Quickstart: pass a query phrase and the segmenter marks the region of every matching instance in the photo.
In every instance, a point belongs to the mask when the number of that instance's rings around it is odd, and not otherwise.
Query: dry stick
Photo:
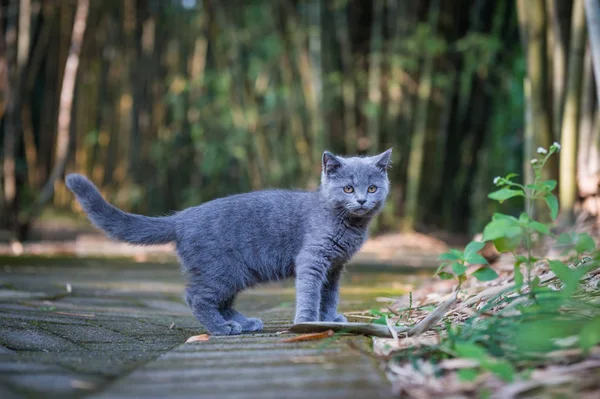
[[[412,328],[408,333],[409,336],[417,336],[423,333],[428,330],[444,317],[444,316],[451,308],[455,304],[459,290],[456,290],[453,296],[446,301],[437,306],[435,310],[432,312],[424,319]]]
[[[398,333],[396,332],[394,324],[396,324],[388,317],[386,317],[386,324],[394,340],[397,342],[399,341]]]
[[[297,324],[291,327],[290,331],[294,333],[309,333],[326,331],[331,329],[335,332],[340,332],[388,338],[395,338],[387,325],[382,325],[366,323],[359,323],[311,322],[306,322]],[[409,336],[417,336],[428,330],[444,317],[444,316],[456,302],[458,291],[455,291],[455,293],[451,298],[437,306],[428,316],[413,327],[394,327],[396,334],[405,333]]]
[[[397,316],[400,316],[400,313],[396,311],[389,306],[386,306],[386,309],[391,313]]]

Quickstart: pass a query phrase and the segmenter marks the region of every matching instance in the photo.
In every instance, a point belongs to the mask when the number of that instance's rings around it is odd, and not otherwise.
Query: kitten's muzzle
[[[369,209],[361,206],[361,207],[351,210],[351,213],[358,216],[363,216],[369,212],[371,210]]]

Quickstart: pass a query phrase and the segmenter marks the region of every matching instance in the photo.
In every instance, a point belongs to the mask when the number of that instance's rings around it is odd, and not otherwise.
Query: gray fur
[[[148,217],[126,213],[107,203],[91,182],[82,175],[69,174],[66,179],[67,186],[73,191],[92,223],[113,239],[139,245],[150,245],[175,241],[178,255],[187,281],[186,300],[196,318],[214,335],[230,335],[261,330],[264,326],[261,320],[243,316],[233,308],[235,297],[240,291],[260,283],[296,276],[296,308],[295,323],[310,321],[345,321],[344,316],[336,312],[339,299],[339,282],[343,266],[361,247],[366,238],[368,225],[372,219],[382,208],[389,190],[387,171],[391,156],[391,149],[375,157],[338,157],[326,151],[323,155],[323,169],[320,188],[316,191],[266,190],[220,198],[166,217]],[[347,194],[343,188],[350,185],[355,191]],[[370,185],[378,187],[374,193],[367,192]]]

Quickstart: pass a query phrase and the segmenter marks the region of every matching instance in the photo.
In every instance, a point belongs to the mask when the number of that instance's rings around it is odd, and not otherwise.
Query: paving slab
[[[265,398],[271,397],[284,398],[306,397],[313,398],[392,398],[389,387],[376,361],[348,346],[350,341],[363,346],[368,343],[369,339],[357,337],[339,337],[325,342],[287,343],[281,342],[287,335],[262,336],[257,342],[256,337],[248,336],[232,338],[226,337],[211,337],[208,341],[183,345],[142,367],[94,397],[101,398],[159,397],[158,391],[169,392],[169,397],[190,398]]]
[[[87,397],[110,398],[166,397],[223,398],[389,398],[390,388],[379,368],[379,364],[366,354],[370,348],[370,340],[363,337],[337,336],[322,341],[299,343],[282,343],[295,311],[293,282],[266,285],[242,294],[236,306],[240,312],[265,320],[265,330],[259,334],[230,337],[211,337],[208,341],[184,344],[189,336],[205,333],[182,300],[184,282],[176,264],[138,263],[115,260],[0,258],[0,398],[74,398]],[[341,310],[353,310],[373,307],[377,296],[393,296],[403,294],[402,276],[348,273],[343,279]]]

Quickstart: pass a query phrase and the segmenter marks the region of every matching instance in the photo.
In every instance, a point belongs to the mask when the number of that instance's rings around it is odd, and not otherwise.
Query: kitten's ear
[[[391,163],[392,147],[384,152],[374,157],[375,159],[375,164],[378,168],[384,172],[388,170],[387,169],[391,168]]]
[[[323,171],[325,175],[329,175],[335,173],[342,165],[340,159],[328,151],[324,151],[322,158],[322,165]]]

